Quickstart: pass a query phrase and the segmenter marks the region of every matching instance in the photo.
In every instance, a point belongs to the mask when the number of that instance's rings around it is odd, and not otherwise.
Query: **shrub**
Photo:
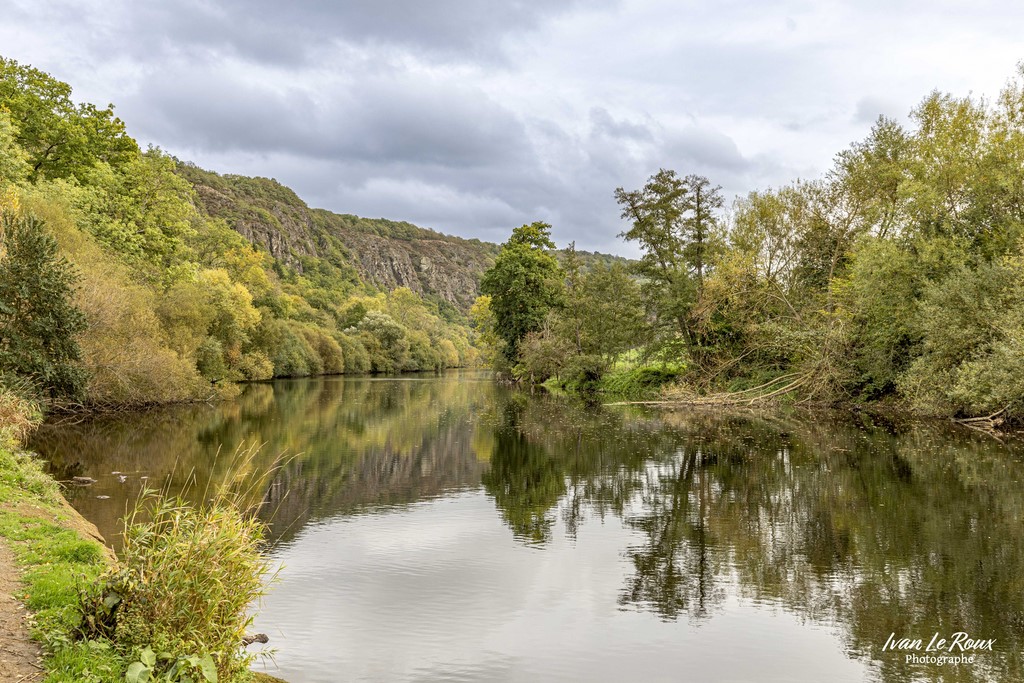
[[[677,379],[685,371],[685,365],[677,363],[670,364],[648,365],[611,373],[603,378],[601,385],[603,391],[631,398],[639,398],[653,393],[661,387]]]
[[[21,443],[41,419],[41,412],[37,404],[5,386],[10,380],[0,374],[0,448],[12,443]]]
[[[58,254],[57,242],[44,228],[42,221],[33,216],[20,217],[5,210],[0,217],[0,368],[31,379],[52,398],[82,398],[87,377],[80,364],[82,354],[74,337],[86,327],[85,317],[72,301],[77,277],[70,264]]]
[[[567,389],[584,394],[591,394],[597,392],[605,372],[605,363],[600,356],[588,354],[573,356],[562,371],[562,378]]]
[[[162,675],[188,661],[213,661],[220,682],[243,680],[252,657],[242,649],[242,640],[252,620],[247,608],[264,593],[265,566],[259,551],[264,528],[258,519],[243,514],[225,497],[199,508],[180,500],[150,495],[143,498],[125,522],[124,542],[119,564],[102,576],[99,588],[83,596],[81,635],[90,638],[104,637],[112,640],[116,649],[131,661],[143,661],[153,674]],[[153,652],[161,653],[157,660],[150,657]]]
[[[345,372],[350,373],[366,373],[371,371],[371,363],[369,354],[359,337],[354,336],[342,333],[337,333],[335,337],[343,351]]]
[[[245,353],[242,357],[239,366],[239,370],[247,381],[270,379],[273,375],[274,368],[273,363],[264,351],[256,349]]]

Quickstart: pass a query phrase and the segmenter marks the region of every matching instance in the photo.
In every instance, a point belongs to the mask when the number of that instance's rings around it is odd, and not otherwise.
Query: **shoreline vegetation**
[[[97,530],[66,502],[56,481],[46,474],[36,456],[20,449],[21,442],[42,417],[38,407],[7,392],[0,395],[0,542],[12,551],[22,587],[17,596],[31,612],[25,628],[42,647],[42,666],[28,659],[23,664],[31,668],[10,675],[43,675],[48,683],[91,683],[152,681],[222,683],[249,681],[279,683],[281,679],[248,670],[254,658],[244,650],[243,639],[252,619],[248,609],[267,588],[266,566],[261,554],[262,524],[243,510],[241,494],[222,492],[200,508],[150,492],[125,521],[124,545],[117,559]],[[24,634],[10,633],[7,637],[24,642]]]
[[[464,292],[451,301],[398,286],[380,289],[365,279],[365,264],[336,231],[438,245],[448,238],[410,225],[311,210],[276,180],[212,174],[152,148],[142,151],[112,109],[73,102],[69,85],[29,66],[0,57],[0,387],[54,410],[102,411],[235,397],[242,382],[326,374],[400,373],[486,365],[516,380],[578,394],[668,405],[775,403],[876,406],[945,418],[988,429],[1021,422],[1024,379],[1012,370],[1024,363],[1024,147],[1021,73],[992,101],[933,92],[911,113],[910,126],[879,117],[867,137],[839,153],[825,177],[752,193],[727,207],[721,189],[706,177],[661,169],[640,188],[614,190],[626,227],[621,237],[640,248],[637,262],[557,248],[544,222],[518,227],[500,248],[471,240],[473,266],[481,268],[480,295],[470,307]],[[428,272],[440,251],[416,267]]]
[[[880,408],[949,419],[984,432],[1020,424],[1024,416],[1024,252],[1024,64],[994,100],[932,92],[911,112],[908,125],[880,116],[867,136],[836,155],[833,167],[821,178],[750,193],[727,208],[721,189],[703,176],[660,169],[639,189],[614,192],[627,227],[619,236],[639,247],[640,259],[634,263],[584,266],[571,244],[557,259],[550,226],[540,222],[515,228],[482,280],[481,293],[471,312],[486,360],[506,378],[581,394],[666,406],[821,405]]]
[[[237,382],[326,374],[428,371],[476,365],[475,332],[467,325],[465,312],[445,299],[396,285],[384,292],[360,275],[351,255],[330,231],[335,224],[380,239],[380,230],[404,239],[445,243],[442,236],[404,224],[365,220],[308,210],[292,192],[269,179],[221,176],[184,164],[156,148],[140,149],[111,108],[73,102],[70,86],[35,68],[0,58],[0,386],[54,410],[88,411],[218,399],[237,395]],[[284,218],[300,223],[303,216],[311,221],[302,246],[311,254],[270,248],[238,231],[279,231],[265,238],[273,245],[299,237],[284,235]],[[490,246],[465,240],[460,245],[485,263]],[[306,213],[284,216],[298,202]]]

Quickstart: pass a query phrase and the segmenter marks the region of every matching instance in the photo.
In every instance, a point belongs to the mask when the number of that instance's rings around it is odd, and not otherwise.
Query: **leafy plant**
[[[80,634],[87,638],[108,638],[123,655],[139,657],[128,667],[128,681],[234,681],[245,673],[252,658],[241,646],[252,617],[247,608],[262,596],[265,586],[265,566],[260,553],[263,525],[259,520],[242,512],[229,495],[221,495],[202,507],[147,492],[127,519],[120,562],[103,576],[97,587],[83,595]]]
[[[157,654],[149,646],[139,653],[139,660],[129,665],[126,674],[126,683],[145,683],[149,681],[160,681],[168,683],[198,683],[202,681],[209,683],[218,683],[217,668],[212,656],[208,654],[202,656],[194,655],[176,657],[168,652]]]

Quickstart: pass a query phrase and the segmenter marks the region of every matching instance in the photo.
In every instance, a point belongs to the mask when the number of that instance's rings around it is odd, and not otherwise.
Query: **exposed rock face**
[[[417,239],[406,241],[350,232],[339,236],[352,255],[355,267],[364,278],[382,289],[388,290],[404,286],[420,293],[432,294],[464,310],[468,309],[478,295],[481,274],[493,263],[494,256],[488,250],[470,249],[456,240]]]
[[[187,164],[180,164],[177,171],[195,187],[201,209],[214,218],[220,218],[251,242],[262,247],[281,263],[302,273],[310,258],[322,259],[345,271],[355,271],[361,281],[386,291],[405,286],[419,294],[440,299],[464,311],[468,310],[478,294],[481,276],[493,263],[499,251],[499,245],[445,235],[407,223],[382,219],[370,219],[311,208],[290,189],[271,179],[218,174]],[[627,263],[624,258],[578,251],[585,269],[599,261]]]
[[[201,208],[213,217],[224,219],[228,225],[253,243],[261,246],[283,264],[302,272],[305,258],[323,258],[342,268],[353,267],[363,281],[386,291],[405,286],[418,293],[439,298],[465,311],[470,307],[478,294],[481,275],[493,262],[498,250],[497,245],[447,236],[406,223],[379,219],[367,219],[310,208],[292,191],[273,180],[229,175],[222,176],[183,163],[179,172],[195,186]]]
[[[268,209],[247,205],[234,196],[207,185],[194,184],[202,207],[211,216],[224,218],[231,227],[253,243],[262,246],[275,258],[292,267],[302,268],[297,255],[319,256],[314,235],[314,227],[306,205],[296,196],[295,200],[302,206],[291,206],[276,202]]]

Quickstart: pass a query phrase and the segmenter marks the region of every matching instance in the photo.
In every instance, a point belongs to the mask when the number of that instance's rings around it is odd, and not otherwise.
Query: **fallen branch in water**
[[[1000,427],[1005,421],[1005,414],[1008,407],[1005,407],[989,415],[969,418],[953,418],[954,422],[972,429],[994,436]]]
[[[759,386],[740,391],[689,398],[685,398],[651,401],[631,401],[607,403],[608,406],[634,405],[693,406],[713,406],[752,405],[798,389],[809,381],[811,374],[790,373],[776,378]],[[793,378],[797,379],[773,390],[780,383]],[[765,393],[755,394],[751,393],[760,390],[766,390]]]
[[[989,423],[994,424],[1002,424],[1004,420],[1002,416],[1006,411],[1008,407],[1005,407],[989,415],[969,418],[954,419],[955,422],[962,424],[985,424]]]

